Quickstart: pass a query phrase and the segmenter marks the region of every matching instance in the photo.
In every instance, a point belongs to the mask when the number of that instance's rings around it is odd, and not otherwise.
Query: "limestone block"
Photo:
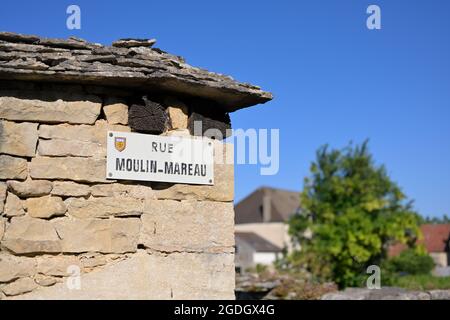
[[[104,265],[108,263],[108,260],[106,256],[104,255],[89,255],[91,256],[87,256],[81,257],[81,263],[83,268],[85,268],[89,269]]]
[[[42,92],[42,96],[35,99],[21,99],[14,96],[7,96],[2,92],[0,99],[0,118],[17,121],[27,121],[47,123],[58,123],[87,124],[93,124],[96,120],[100,113],[101,107],[101,99],[92,95],[73,95],[69,97],[61,91],[58,95],[58,99],[50,101],[45,97],[49,95],[48,91],[46,96]],[[61,99],[67,99],[66,101]]]
[[[114,99],[110,98],[105,101],[105,104],[103,108],[104,113],[109,124],[120,124],[127,125],[128,123],[128,106],[124,103],[126,102],[119,100],[121,99]]]
[[[167,136],[185,137],[191,137],[190,133],[188,129],[172,129],[174,130],[170,130],[163,133],[162,135]]]
[[[0,241],[2,240],[6,227],[6,219],[2,218],[0,218]]]
[[[69,268],[69,267],[73,266],[77,266],[81,268],[81,264],[79,259],[75,256],[66,256],[42,256],[37,259],[37,272],[49,276],[68,276],[71,274]]]
[[[21,200],[14,194],[8,191],[7,195],[4,215],[8,217],[22,216],[26,214],[25,213],[23,206],[22,200]]]
[[[38,124],[34,123],[17,123],[6,121],[0,121],[0,153],[19,156],[28,157],[34,157],[35,155],[38,136],[38,132],[37,130]]]
[[[81,182],[104,182],[108,183],[113,181],[106,180],[106,159],[83,158],[77,157],[54,158],[48,157],[37,157],[32,159],[30,166],[30,174],[33,179],[50,179],[63,180],[63,179]]]
[[[18,257],[8,254],[0,254],[0,282],[10,282],[19,278],[24,277],[29,277],[33,276],[36,272],[36,261],[32,258],[22,257]]]
[[[6,195],[7,187],[6,183],[2,182],[0,182],[0,215],[2,214],[4,210],[4,206],[6,199]]]
[[[61,246],[59,238],[53,225],[51,222],[45,220],[32,218],[30,217],[25,216],[21,217],[16,217],[12,219],[10,224],[6,229],[1,245],[13,252],[17,254],[44,253],[54,253],[61,252]]]
[[[128,127],[119,125],[110,125],[104,120],[99,120],[93,125],[72,125],[68,124],[52,125],[41,125],[39,128],[39,137],[43,139],[51,139],[74,140],[97,143],[102,144],[106,144],[107,138],[106,134],[108,130],[129,132],[130,130]]]
[[[51,181],[41,180],[34,180],[28,179],[24,182],[12,181],[7,182],[9,190],[15,194],[23,198],[32,197],[38,197],[50,194],[51,190],[52,190],[53,186]]]
[[[230,300],[235,298],[234,291],[235,285],[234,254],[212,254],[178,253],[163,255],[148,254],[144,251],[140,250],[128,259],[107,265],[101,269],[81,275],[81,290],[70,290],[65,283],[57,284],[51,287],[39,289],[14,299],[82,299],[93,300],[104,299],[108,300],[121,299],[144,300],[155,299],[185,299],[190,300],[205,299]]]
[[[49,276],[46,276],[41,274],[37,274],[34,279],[37,284],[44,287],[48,287],[53,285],[57,283],[58,282],[57,278]]]
[[[39,139],[38,152],[39,156],[63,156],[96,157],[101,157],[101,149],[99,145],[91,142],[82,142],[80,141],[56,139],[48,140]]]
[[[390,296],[384,298],[387,300],[392,300],[393,298],[397,300],[431,300],[431,298],[430,294],[426,292],[414,291],[412,292],[408,292],[401,294],[397,295],[399,296],[389,297]]]
[[[216,140],[212,139],[208,139],[214,144],[214,161],[216,165],[219,164],[234,165],[234,145],[230,143],[226,143]],[[195,137],[195,139],[199,139],[199,137]]]
[[[60,216],[64,215],[67,210],[67,208],[62,198],[48,195],[43,197],[35,198],[28,198],[25,202],[25,207],[27,211],[28,215],[34,218],[42,218],[47,219],[56,216]]]
[[[161,199],[186,200],[194,199],[195,200],[207,200],[214,201],[229,202],[234,200],[234,181],[233,144],[223,143],[219,141],[213,141],[215,147],[214,152],[215,159],[214,170],[214,186],[198,185],[170,184],[162,183],[155,183],[153,187],[156,198]]]
[[[39,134],[40,138],[38,148],[39,155],[44,156],[68,156],[91,157],[101,158],[106,156],[107,132],[111,131],[128,132],[132,129],[128,127],[120,125],[109,125],[105,120],[98,120],[94,126],[84,125],[70,125],[66,124],[58,125],[41,125],[39,129]]]
[[[234,252],[234,214],[233,203],[202,201],[145,200],[144,214],[141,216],[142,224],[140,243],[144,244],[146,248],[168,252],[172,251],[225,252]]]
[[[448,290],[433,290],[429,291],[430,297],[431,295],[431,300],[450,300],[450,290],[446,289]]]
[[[13,296],[20,295],[25,293],[30,292],[37,288],[38,286],[33,279],[29,278],[22,278],[17,280],[2,287],[1,289],[6,296]]]
[[[145,199],[154,198],[154,193],[150,185],[136,185],[113,183],[115,184],[103,184],[95,185],[91,186],[91,192],[92,196],[99,197],[129,197],[139,199]]]
[[[54,224],[58,234],[61,238],[62,251],[66,253],[96,252],[109,253],[116,253],[135,252],[137,248],[137,244],[140,228],[140,219],[136,218],[116,219],[92,219],[74,220],[65,218],[55,222]]]
[[[167,110],[169,117],[171,121],[171,125],[172,129],[187,129],[188,125],[188,107],[182,102],[174,98],[167,98],[165,102],[167,106]]]
[[[102,218],[114,216],[120,217],[135,216],[140,216],[143,211],[143,202],[138,199],[123,197],[108,197],[94,198],[92,197],[88,199],[80,198],[70,198],[66,200],[69,215],[80,219],[93,218]]]
[[[0,155],[0,179],[5,180],[9,179],[24,180],[27,178],[28,172],[28,168],[26,159],[18,158],[6,155]]]
[[[82,197],[89,196],[90,192],[90,187],[87,185],[77,183],[69,181],[55,181],[53,184],[53,188],[51,192],[52,195],[66,197]]]
[[[187,199],[229,202],[233,201],[234,197],[234,169],[233,165],[228,165],[224,164],[218,165],[214,165],[214,174],[215,182],[214,186],[198,185],[170,184],[160,183],[156,183],[153,187],[155,197],[159,199],[166,199],[183,200]]]

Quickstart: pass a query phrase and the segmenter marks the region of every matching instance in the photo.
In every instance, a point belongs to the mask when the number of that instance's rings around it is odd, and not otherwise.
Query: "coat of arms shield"
[[[122,137],[116,137],[115,140],[115,148],[120,152],[122,152],[126,147],[126,138]]]

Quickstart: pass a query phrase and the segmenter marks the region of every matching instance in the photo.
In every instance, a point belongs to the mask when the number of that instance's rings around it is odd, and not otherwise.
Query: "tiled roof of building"
[[[275,245],[256,234],[251,232],[236,232],[235,235],[237,242],[242,241],[246,242],[247,244],[253,248],[257,252],[281,252],[282,250],[281,248]]]
[[[236,224],[248,223],[271,222],[286,222],[290,217],[298,209],[300,202],[300,194],[298,192],[266,187],[261,187],[256,190],[238,203],[235,205]],[[270,204],[270,215],[269,219],[265,221],[263,215],[263,208],[264,198],[266,198]]]
[[[429,253],[447,252],[449,251],[450,231],[450,224],[425,224],[420,227],[423,234],[423,239],[417,242],[419,244],[423,244]],[[397,244],[390,247],[389,252],[389,256],[395,256],[407,248],[402,244]]]
[[[450,224],[426,224],[421,226],[421,228],[424,238],[422,242],[425,246],[428,252],[443,252],[448,251],[448,246],[450,238]]]

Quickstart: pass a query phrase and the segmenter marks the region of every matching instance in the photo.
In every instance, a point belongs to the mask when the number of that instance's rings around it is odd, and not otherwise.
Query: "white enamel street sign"
[[[109,131],[107,135],[107,167],[106,178],[117,180],[132,180],[193,184],[214,185],[214,146],[211,141],[203,138],[194,138],[170,137],[133,133]]]

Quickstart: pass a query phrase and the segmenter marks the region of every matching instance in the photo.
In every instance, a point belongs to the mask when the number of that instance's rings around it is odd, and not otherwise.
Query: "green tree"
[[[329,150],[328,146],[321,147],[317,152],[317,160],[311,164],[311,176],[305,179],[304,189],[301,194],[301,211],[292,217],[289,223],[289,231],[294,240],[302,247],[290,257],[291,265],[296,265],[307,269],[315,276],[323,280],[333,280],[341,287],[363,285],[367,266],[374,264],[379,265],[386,259],[388,246],[395,242],[405,243],[412,247],[420,234],[418,223],[421,219],[412,209],[411,204],[401,190],[389,177],[384,166],[376,166],[370,153],[367,141],[359,146],[350,145],[342,150]]]

